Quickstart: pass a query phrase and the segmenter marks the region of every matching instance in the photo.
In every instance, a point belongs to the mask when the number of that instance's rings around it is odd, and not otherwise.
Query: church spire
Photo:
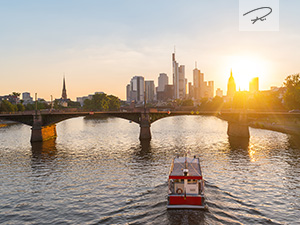
[[[62,99],[65,100],[67,99],[66,87],[65,82],[65,75],[63,78],[63,84],[62,95]]]

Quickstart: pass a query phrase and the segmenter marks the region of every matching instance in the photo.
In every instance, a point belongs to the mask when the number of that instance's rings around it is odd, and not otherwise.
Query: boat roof
[[[186,169],[188,169],[188,174],[189,175],[185,176],[190,178],[189,179],[197,179],[202,178],[202,173],[201,171],[199,158],[193,157],[195,158],[183,157],[178,157],[173,160],[169,176],[170,179],[183,179],[184,174],[183,170]],[[196,178],[191,178],[189,177],[198,177]]]

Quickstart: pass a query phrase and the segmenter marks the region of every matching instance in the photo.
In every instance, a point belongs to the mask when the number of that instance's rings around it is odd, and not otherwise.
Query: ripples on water
[[[23,125],[15,125],[0,129],[0,223],[8,224],[157,224],[300,224],[300,144],[297,138],[266,130],[250,129],[251,140],[229,140],[226,134],[227,123],[212,117],[181,116],[162,119],[154,123],[151,128],[153,138],[150,143],[142,143],[138,142],[139,126],[122,119],[112,118],[93,120],[78,118],[61,122],[57,125],[58,139],[30,145],[30,127]],[[204,177],[206,181],[205,193],[208,210],[204,211],[192,210],[166,210],[167,180],[171,160],[178,154],[182,154],[185,150],[200,157]]]

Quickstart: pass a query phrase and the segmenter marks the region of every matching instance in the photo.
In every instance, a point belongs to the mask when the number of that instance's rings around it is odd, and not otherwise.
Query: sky
[[[288,75],[300,72],[300,0],[280,0],[279,31],[239,31],[239,0],[233,0],[115,0],[53,0],[49,1],[31,0],[0,0],[0,96],[16,92],[30,92],[33,97],[36,92],[38,97],[50,100],[51,95],[55,98],[60,98],[62,91],[62,79],[65,74],[68,97],[74,100],[78,97],[102,91],[106,93],[115,95],[122,99],[126,99],[126,86],[134,75],[144,76],[146,80],[154,80],[157,86],[159,73],[167,73],[172,84],[172,55],[175,45],[177,62],[185,67],[186,78],[191,81],[196,62],[206,81],[213,80],[215,84],[215,89],[220,88],[226,93],[231,67],[238,87],[248,90],[246,80],[252,77],[259,77],[259,86],[261,90],[268,90],[272,86],[281,86]]]

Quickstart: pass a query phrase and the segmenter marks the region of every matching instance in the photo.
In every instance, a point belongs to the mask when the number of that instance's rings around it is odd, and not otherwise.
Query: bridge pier
[[[35,115],[34,117],[34,121],[33,125],[31,129],[32,130],[31,137],[31,142],[42,142],[57,137],[56,128],[56,124],[54,124],[46,126],[42,126],[42,120],[40,115]]]
[[[231,118],[229,122],[228,120],[228,126],[227,133],[229,137],[247,138],[251,138],[250,137],[249,127],[247,121],[247,116],[245,113],[241,113],[237,115],[236,118]]]
[[[151,127],[150,121],[150,117],[149,113],[141,113],[140,122],[140,134],[139,138],[141,141],[146,140],[151,140],[151,136],[150,125]]]

